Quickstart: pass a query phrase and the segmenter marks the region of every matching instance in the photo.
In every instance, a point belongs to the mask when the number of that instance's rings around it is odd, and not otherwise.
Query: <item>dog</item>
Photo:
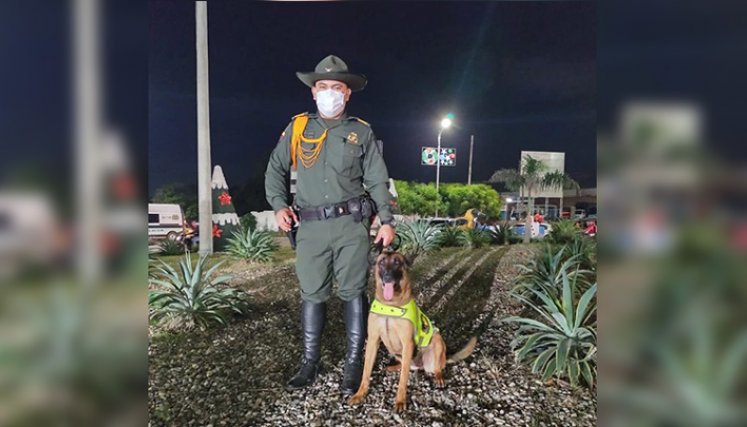
[[[366,346],[363,376],[358,391],[347,400],[351,406],[362,402],[368,391],[372,372],[380,341],[384,343],[390,354],[394,355],[398,363],[386,368],[389,373],[400,369],[400,378],[394,406],[396,413],[406,410],[406,400],[407,386],[410,370],[423,369],[434,376],[435,383],[439,388],[444,386],[443,372],[447,363],[453,363],[466,358],[473,352],[477,342],[476,337],[472,337],[464,348],[450,357],[446,358],[446,346],[439,332],[414,304],[408,271],[415,257],[406,257],[397,252],[381,253],[376,259],[374,270],[376,286],[376,298],[368,317],[368,337]],[[408,310],[415,310],[417,317],[403,314]],[[414,323],[414,317],[421,323],[422,327],[419,331]]]

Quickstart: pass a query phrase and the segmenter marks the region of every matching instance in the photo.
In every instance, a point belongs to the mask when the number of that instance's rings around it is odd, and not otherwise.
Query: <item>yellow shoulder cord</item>
[[[313,167],[322,149],[323,143],[326,138],[328,129],[325,129],[323,133],[319,138],[313,139],[308,139],[303,136],[303,132],[309,120],[308,116],[304,114],[295,117],[293,122],[290,152],[291,158],[291,163],[293,170],[297,170],[297,157],[300,158],[303,165],[307,169]],[[300,143],[303,142],[314,144],[313,148],[306,148]]]

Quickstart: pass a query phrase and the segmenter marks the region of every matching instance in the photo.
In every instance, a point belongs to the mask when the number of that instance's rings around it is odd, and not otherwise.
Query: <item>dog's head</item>
[[[385,302],[398,301],[401,299],[409,299],[411,292],[408,270],[414,260],[413,256],[405,256],[397,252],[384,252],[377,257],[374,270],[377,288],[376,293],[377,298]]]

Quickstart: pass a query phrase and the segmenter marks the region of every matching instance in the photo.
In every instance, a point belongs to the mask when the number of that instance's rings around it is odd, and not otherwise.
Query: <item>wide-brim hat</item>
[[[349,72],[347,65],[342,59],[334,55],[330,55],[320,61],[313,72],[297,72],[296,75],[303,83],[312,88],[317,80],[335,80],[345,82],[353,92],[362,90],[368,81],[365,76],[361,74],[357,74]]]

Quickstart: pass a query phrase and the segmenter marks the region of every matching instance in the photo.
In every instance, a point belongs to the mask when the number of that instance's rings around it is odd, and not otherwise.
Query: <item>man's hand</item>
[[[292,209],[286,207],[277,211],[275,214],[276,221],[280,229],[286,232],[290,231],[293,225],[293,221],[298,222],[298,219],[295,213]]]
[[[395,235],[394,228],[388,224],[383,224],[380,228],[375,239],[374,244],[378,244],[381,240],[383,247],[389,246],[394,239]]]

